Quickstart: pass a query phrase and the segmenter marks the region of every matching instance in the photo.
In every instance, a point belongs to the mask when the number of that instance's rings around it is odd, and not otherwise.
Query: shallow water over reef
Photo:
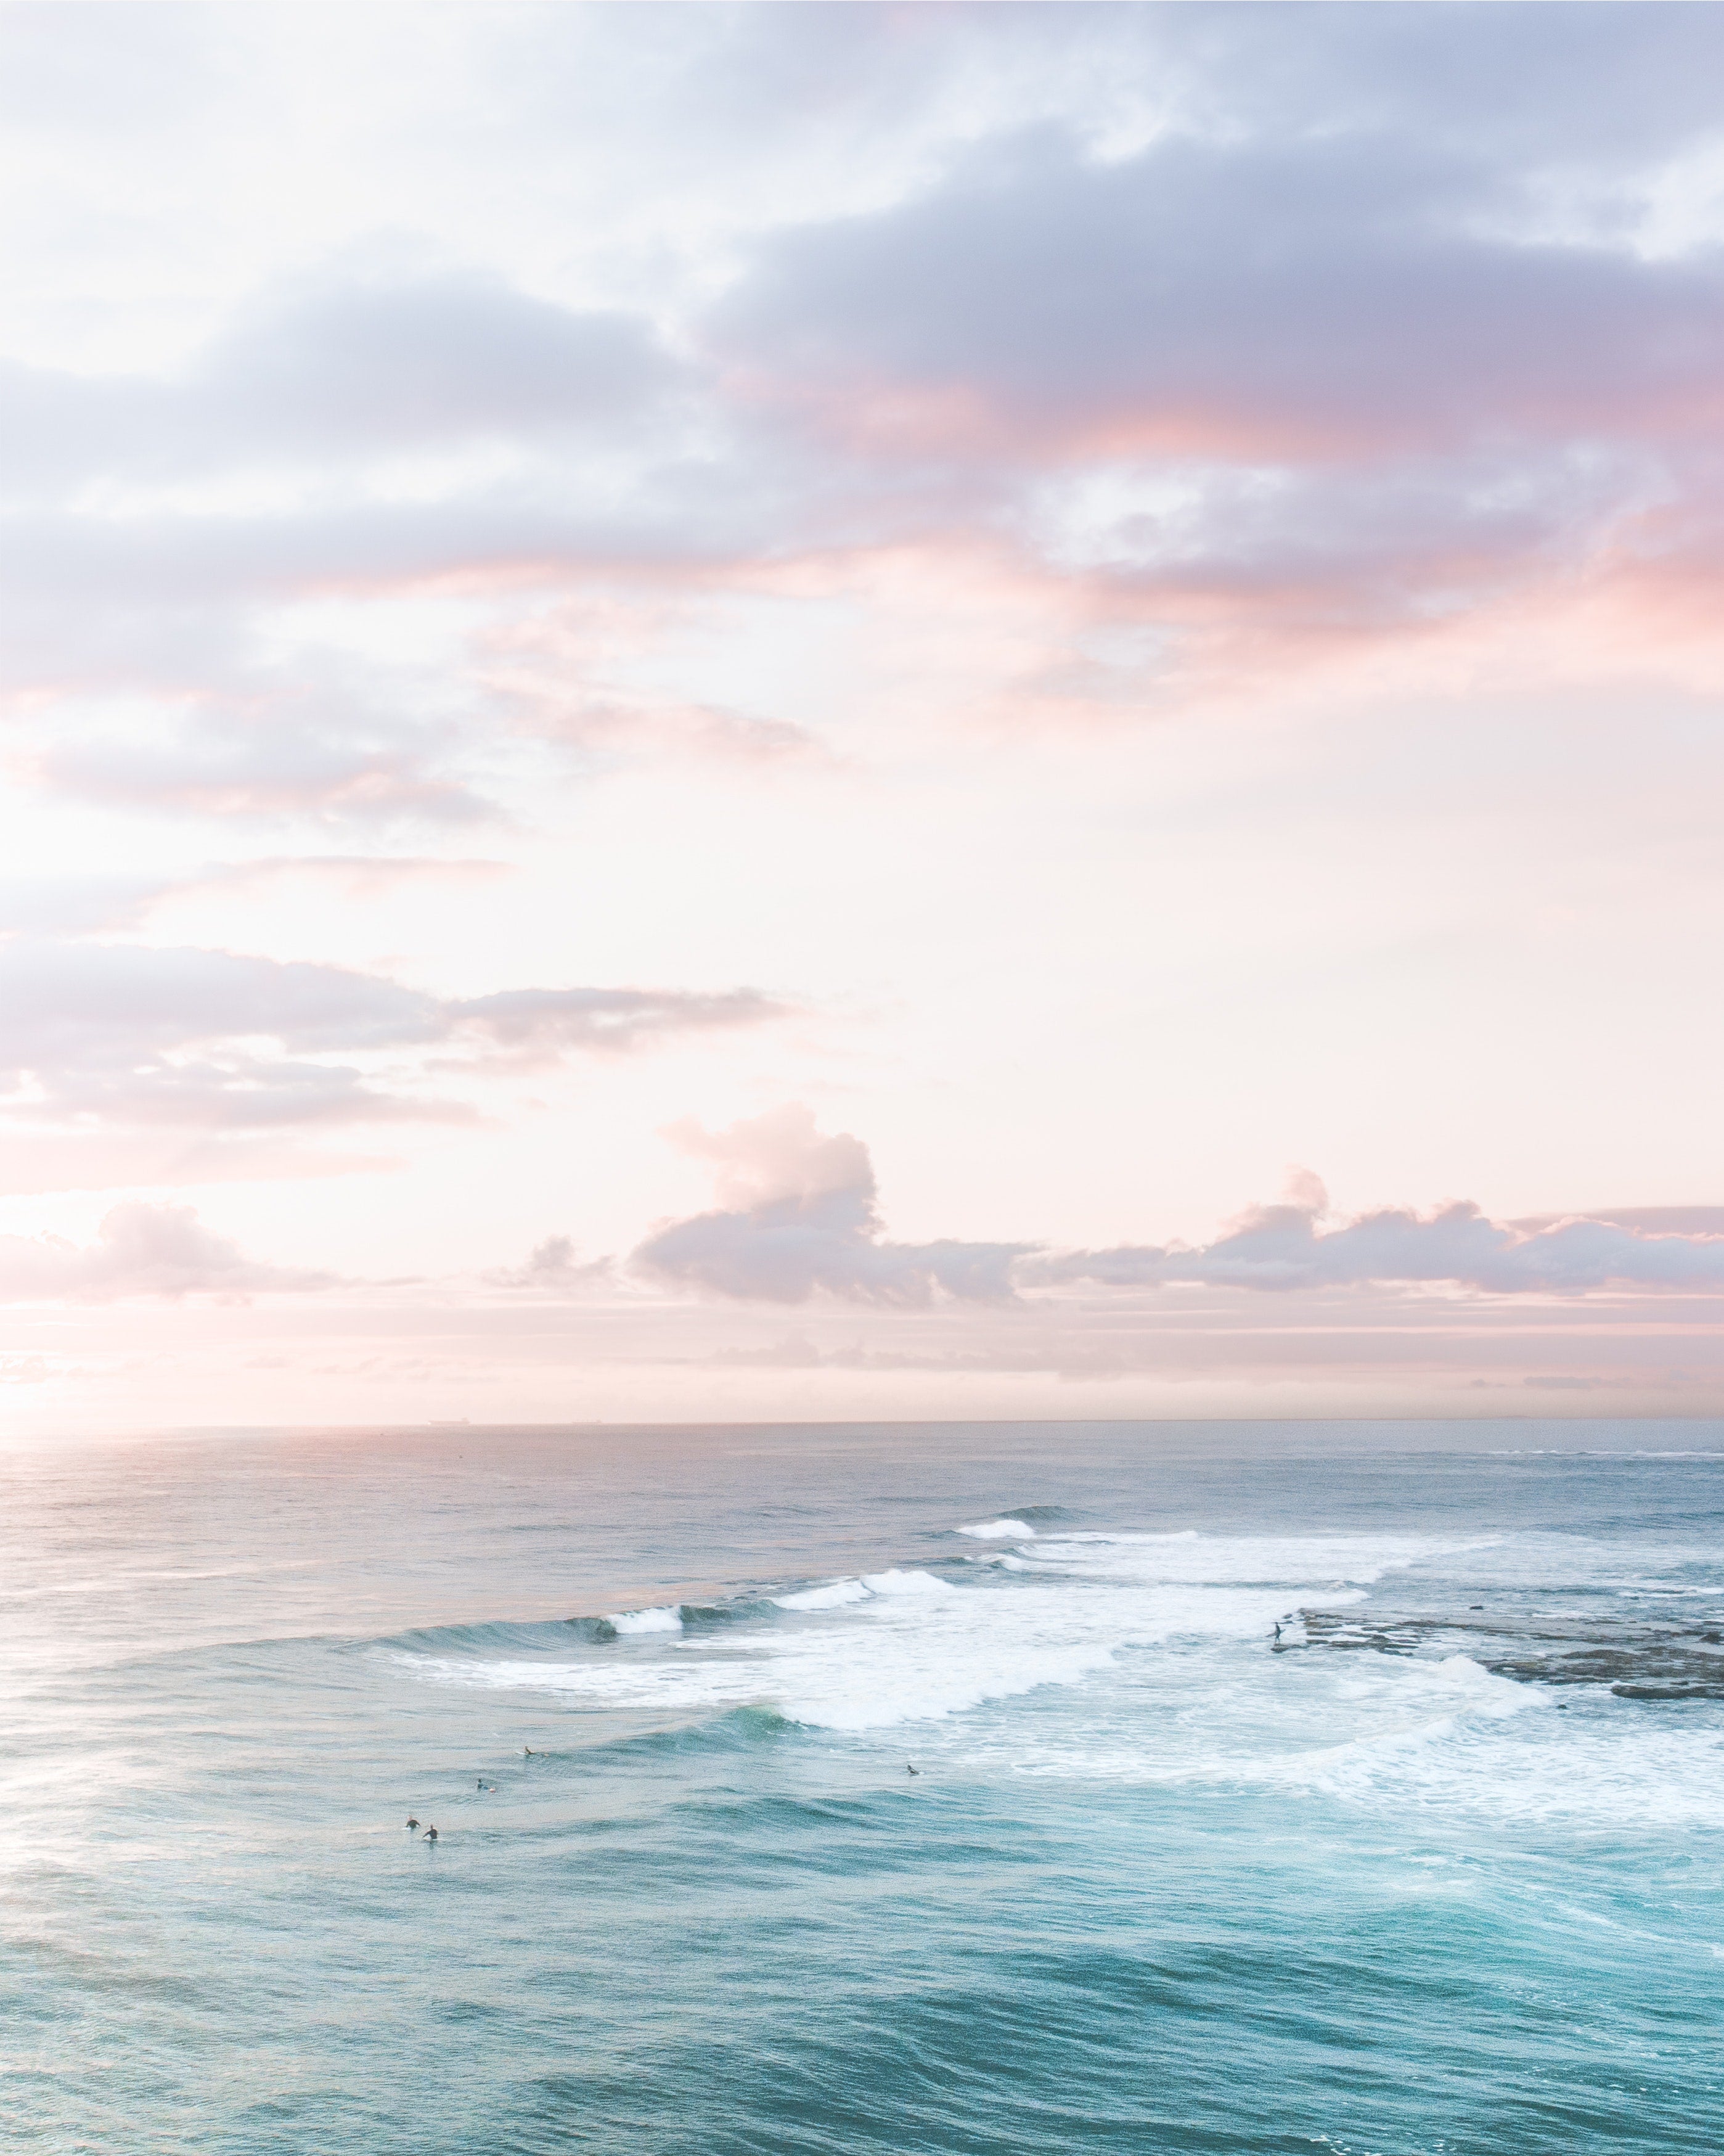
[[[1327,2151],[1335,2156],[1712,2151],[1723,2142],[1724,1427],[1573,1424],[958,1425],[245,1436],[7,1455],[0,1583],[8,1698],[0,1873],[0,2112],[19,2148],[246,2156],[475,2156],[582,2148],[634,2156],[803,2156],[803,2152]]]

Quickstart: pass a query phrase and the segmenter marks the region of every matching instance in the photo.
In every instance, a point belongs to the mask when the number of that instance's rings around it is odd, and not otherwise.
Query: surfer
[[[907,1774],[913,1777],[917,1776],[920,1771],[912,1764],[906,1763],[906,1770]]]
[[[415,1818],[410,1816],[407,1820],[406,1824],[408,1830],[417,1830],[421,1823]]]
[[[430,1842],[434,1844],[439,1839],[438,1830],[434,1824],[428,1825],[422,1837]]]
[[[1281,1625],[1278,1620],[1274,1626],[1274,1639],[1277,1643],[1281,1640],[1282,1633]]]

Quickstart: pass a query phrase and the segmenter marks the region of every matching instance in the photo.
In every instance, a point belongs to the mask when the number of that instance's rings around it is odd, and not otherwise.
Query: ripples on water
[[[787,2152],[1329,2151],[1332,2156],[1714,2150],[1724,2138],[1716,2040],[1724,1965],[1717,1832],[1724,1822],[1724,1433],[1710,1427],[1034,1427],[313,1435],[13,1454],[6,1460],[3,2113],[19,2148],[471,2156],[567,2148],[751,2156]]]

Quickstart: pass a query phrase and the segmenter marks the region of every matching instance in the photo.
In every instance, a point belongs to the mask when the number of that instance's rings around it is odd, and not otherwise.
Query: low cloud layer
[[[717,1163],[722,1209],[670,1224],[651,1236],[634,1252],[634,1265],[660,1281],[730,1298],[800,1304],[818,1292],[857,1302],[916,1307],[942,1295],[967,1301],[995,1302],[1011,1296],[1010,1267],[1026,1246],[945,1240],[920,1245],[885,1240],[875,1205],[876,1183],[866,1146],[849,1133],[822,1137],[807,1107],[789,1106],[715,1134],[686,1125],[675,1133],[685,1149]]]
[[[128,1296],[244,1296],[259,1291],[313,1290],[330,1285],[331,1275],[271,1266],[248,1258],[236,1244],[207,1228],[190,1207],[133,1202],[114,1207],[102,1219],[95,1240],[82,1246],[58,1236],[0,1236],[0,1299],[17,1302],[65,1300],[104,1301]]]
[[[1724,1288],[1724,1234],[1657,1234],[1584,1216],[1566,1219],[1528,1231],[1490,1220],[1471,1202],[1454,1203],[1424,1215],[1403,1209],[1383,1209],[1326,1229],[1326,1199],[1314,1193],[1306,1201],[1255,1209],[1216,1242],[1199,1248],[1121,1245],[1109,1250],[1072,1253],[1038,1260],[1035,1270],[1045,1281],[1141,1286],[1187,1282],[1269,1291],[1373,1285],[1449,1284],[1488,1294],[1574,1293],[1613,1286],[1710,1291]]]
[[[920,1306],[938,1296],[994,1303],[1073,1285],[1136,1290],[1184,1284],[1269,1291],[1444,1284],[1488,1295],[1574,1294],[1613,1287],[1707,1293],[1724,1290],[1724,1232],[1656,1232],[1604,1219],[1575,1217],[1521,1226],[1491,1222],[1470,1202],[1451,1203],[1427,1214],[1388,1208],[1327,1226],[1328,1200],[1316,1177],[1301,1174],[1289,1203],[1254,1209],[1212,1245],[1126,1245],[1103,1250],[1057,1252],[1030,1242],[898,1244],[885,1239],[877,1209],[875,1178],[866,1146],[851,1134],[822,1137],[808,1108],[793,1105],[716,1134],[690,1124],[672,1132],[682,1147],[716,1163],[722,1209],[670,1224],[639,1246],[633,1262],[649,1276],[736,1299],[795,1304],[818,1293],[851,1301]]]

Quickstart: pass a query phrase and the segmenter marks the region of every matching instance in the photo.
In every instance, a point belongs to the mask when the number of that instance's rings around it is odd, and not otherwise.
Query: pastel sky
[[[0,1433],[256,1424],[911,1416],[1724,1412],[1724,10],[1684,6],[3,5],[0,6],[0,388],[8,590],[0,662]]]

